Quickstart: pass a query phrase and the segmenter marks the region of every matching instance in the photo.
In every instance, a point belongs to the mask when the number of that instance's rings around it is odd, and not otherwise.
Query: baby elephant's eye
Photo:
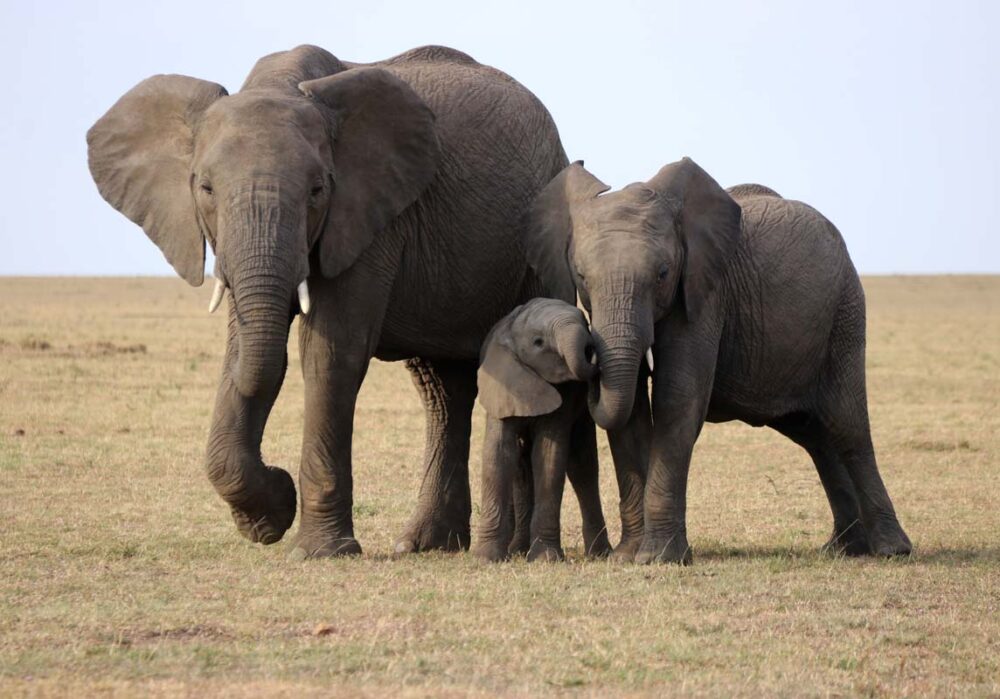
[[[533,346],[541,348],[544,344],[544,340],[540,337],[536,337],[533,341]]]

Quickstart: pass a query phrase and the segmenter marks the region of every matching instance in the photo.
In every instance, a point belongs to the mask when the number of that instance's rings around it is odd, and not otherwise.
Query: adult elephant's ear
[[[124,95],[87,133],[89,169],[100,193],[112,206],[141,227],[161,251],[180,276],[193,286],[200,286],[204,277],[204,238],[198,222],[190,185],[194,130],[202,114],[214,101],[228,94],[221,85],[181,75],[159,75],[144,80]]]
[[[691,321],[695,321],[708,298],[717,285],[738,245],[741,233],[741,207],[712,177],[692,160],[686,157],[679,161],[665,166],[646,185],[676,207],[675,225],[679,227],[685,255],[682,277],[682,289],[687,317]]]
[[[512,417],[530,417],[551,413],[561,406],[562,400],[558,390],[521,362],[513,351],[509,337],[510,331],[509,318],[500,322],[487,338],[484,344],[478,375],[478,391],[480,403],[491,417],[502,419]]]
[[[335,184],[319,248],[320,262],[324,277],[334,277],[352,265],[382,229],[416,200],[431,182],[437,170],[440,154],[433,113],[420,97],[404,82],[386,70],[375,68],[355,68],[327,77],[300,83],[299,90],[328,107],[332,115],[333,152]]]
[[[529,264],[546,288],[550,296],[574,305],[576,301],[576,291],[569,266],[567,255],[573,227],[572,210],[577,204],[596,197],[611,188],[586,170],[582,160],[573,162],[552,179],[537,196],[529,209],[524,234],[525,253]]]

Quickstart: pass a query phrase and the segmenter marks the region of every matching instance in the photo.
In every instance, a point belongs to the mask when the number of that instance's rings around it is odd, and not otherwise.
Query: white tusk
[[[215,282],[215,286],[212,297],[210,301],[208,309],[210,314],[215,312],[219,306],[223,298],[225,290],[225,283],[220,279],[216,278]]]
[[[654,370],[654,361],[651,347],[646,349],[645,358],[651,374]]]
[[[300,307],[303,315],[308,315],[311,306],[308,288],[307,281],[303,280],[297,288]]]

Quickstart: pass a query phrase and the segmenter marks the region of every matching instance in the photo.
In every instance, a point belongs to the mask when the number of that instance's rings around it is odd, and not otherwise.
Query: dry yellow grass
[[[356,529],[367,554],[359,559],[288,563],[283,544],[265,548],[242,541],[202,472],[202,456],[223,346],[224,318],[203,312],[210,292],[167,279],[0,279],[0,694],[314,695],[402,693],[412,695],[538,694],[542,693],[784,695],[998,694],[1000,680],[1000,277],[869,278],[869,398],[881,470],[917,552],[909,561],[835,560],[819,554],[831,517],[807,454],[770,431],[733,424],[707,427],[696,449],[688,521],[696,565],[690,568],[621,566],[580,560],[579,512],[568,497],[563,538],[572,559],[565,564],[479,566],[467,555],[430,555],[395,561],[387,555],[415,501],[423,436],[423,412],[402,366],[374,363],[360,400],[355,443]],[[265,436],[265,458],[295,473],[301,436],[302,385],[293,338],[289,376]],[[617,505],[610,459],[602,439],[604,502],[612,527]],[[473,491],[477,495],[480,414],[473,447]]]

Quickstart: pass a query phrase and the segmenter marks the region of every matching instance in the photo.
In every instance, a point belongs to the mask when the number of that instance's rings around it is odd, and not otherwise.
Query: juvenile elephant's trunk
[[[653,334],[651,314],[638,310],[634,299],[627,293],[619,293],[599,304],[595,301],[593,317],[593,335],[596,345],[600,369],[599,381],[591,386],[589,397],[590,410],[595,423],[607,430],[619,429],[628,422],[633,406],[639,368],[646,349],[650,346]]]

